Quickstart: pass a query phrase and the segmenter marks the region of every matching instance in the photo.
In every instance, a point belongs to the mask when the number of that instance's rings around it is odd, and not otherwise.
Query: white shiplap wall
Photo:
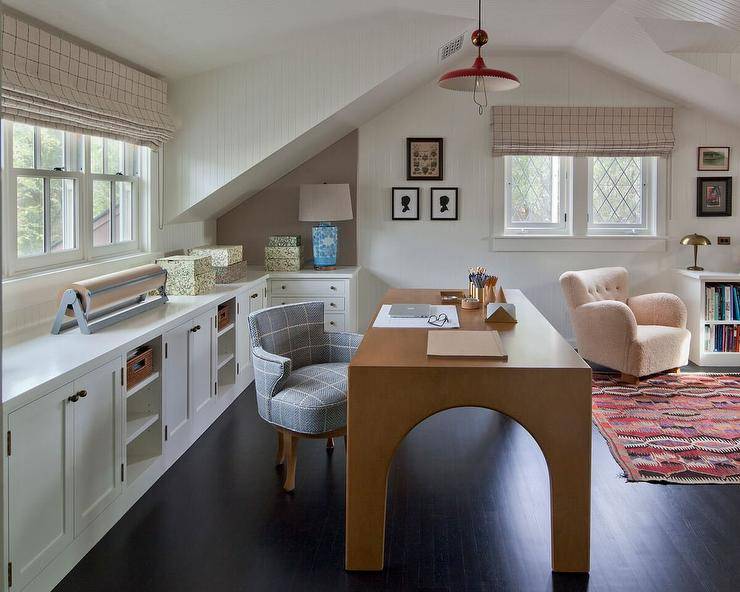
[[[170,221],[262,161],[421,58],[435,57],[438,46],[466,28],[469,21],[428,14],[411,14],[398,12],[338,28],[325,38],[299,47],[288,46],[278,53],[172,82],[169,86],[170,103],[173,111],[182,124],[174,140],[167,148],[166,216]],[[288,36],[274,40],[279,44],[291,40]]]
[[[479,116],[470,96],[441,90],[432,81],[360,128],[358,175],[358,263],[364,267],[360,280],[360,329],[364,328],[386,287],[463,287],[468,265],[485,265],[502,279],[504,287],[521,287],[559,331],[570,338],[571,328],[557,279],[564,270],[623,264],[631,271],[633,291],[670,290],[671,267],[689,265],[690,250],[677,244],[680,237],[692,231],[707,234],[714,240],[718,234],[731,235],[736,243],[740,238],[737,228],[739,216],[699,219],[695,217],[696,149],[698,145],[733,145],[732,175],[740,169],[740,131],[699,112],[677,107],[675,127],[678,142],[672,160],[672,216],[668,223],[669,245],[666,253],[527,252],[490,252],[488,239],[492,231],[492,199],[494,184],[504,182],[494,174],[494,161],[490,154],[490,115]],[[494,56],[490,65],[515,72],[523,80],[520,90],[494,95],[496,104],[637,106],[671,104],[632,85],[624,79],[572,56]],[[445,138],[445,179],[440,183],[405,181],[405,138],[409,136],[441,136]],[[390,187],[421,185],[421,222],[392,222],[390,214]],[[429,186],[459,186],[460,220],[453,222],[429,222]],[[701,258],[707,268],[728,270],[739,268],[740,256],[737,246],[703,248]]]

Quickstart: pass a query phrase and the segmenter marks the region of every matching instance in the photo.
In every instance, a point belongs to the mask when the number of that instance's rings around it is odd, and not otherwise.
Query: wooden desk
[[[518,325],[485,324],[482,311],[458,310],[462,330],[499,330],[509,358],[507,362],[481,359],[427,358],[427,329],[369,328],[349,368],[347,475],[346,486],[346,570],[383,570],[387,475],[396,448],[410,430],[431,415],[450,408],[468,406],[488,408],[504,413],[525,427],[536,440],[546,459],[550,477],[552,566],[555,572],[585,572],[589,571],[591,414],[591,369],[518,289],[505,291],[508,300],[517,306]],[[439,290],[391,290],[386,293],[382,303],[440,303]]]

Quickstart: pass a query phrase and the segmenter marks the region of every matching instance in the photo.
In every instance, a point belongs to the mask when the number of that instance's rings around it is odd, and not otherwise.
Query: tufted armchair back
[[[608,267],[579,271],[570,271],[563,274],[560,279],[561,286],[568,306],[571,311],[586,303],[607,300],[612,300],[626,303],[629,296],[629,281],[627,269],[620,267]]]

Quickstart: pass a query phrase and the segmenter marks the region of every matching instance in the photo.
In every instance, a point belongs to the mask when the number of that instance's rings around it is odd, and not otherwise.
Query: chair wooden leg
[[[285,476],[283,488],[286,492],[290,492],[294,490],[295,486],[295,478],[297,455],[297,446],[299,438],[293,435],[285,434],[286,461],[285,470]]]
[[[634,376],[630,374],[625,373],[621,373],[621,376],[620,381],[628,384],[637,385],[639,382],[639,377]]]
[[[669,371],[678,375],[682,374],[681,373],[681,369],[680,367],[676,367]]]
[[[334,448],[334,440],[332,437],[328,437],[327,440],[326,447],[327,451],[332,451]]]
[[[277,433],[278,441],[278,445],[276,457],[276,465],[279,466],[283,464],[285,460],[285,449],[284,440],[285,436],[282,432],[278,431]]]

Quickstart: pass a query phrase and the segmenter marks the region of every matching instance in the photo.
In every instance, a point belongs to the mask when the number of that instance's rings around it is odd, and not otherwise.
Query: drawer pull
[[[79,399],[79,395],[76,394],[69,397],[68,396],[68,401],[74,403],[78,401]]]
[[[281,285],[281,289],[284,290],[286,289],[286,285]]]
[[[195,333],[201,329],[201,326],[199,325],[195,325],[191,330],[191,332]]]
[[[255,293],[250,296],[251,299],[256,299],[258,297],[258,293]]]
[[[87,396],[87,394],[88,394],[86,390],[82,390],[77,393],[76,394],[80,397],[78,398],[83,398]]]
[[[286,303],[285,302],[281,302],[281,305],[286,305]]]
[[[336,286],[332,285],[331,284],[330,289],[335,291],[337,290]]]
[[[328,323],[332,326],[334,326],[336,324],[335,321],[331,321]]]
[[[335,309],[337,305],[335,304],[337,303],[331,302],[329,303],[330,307],[335,307]]]

